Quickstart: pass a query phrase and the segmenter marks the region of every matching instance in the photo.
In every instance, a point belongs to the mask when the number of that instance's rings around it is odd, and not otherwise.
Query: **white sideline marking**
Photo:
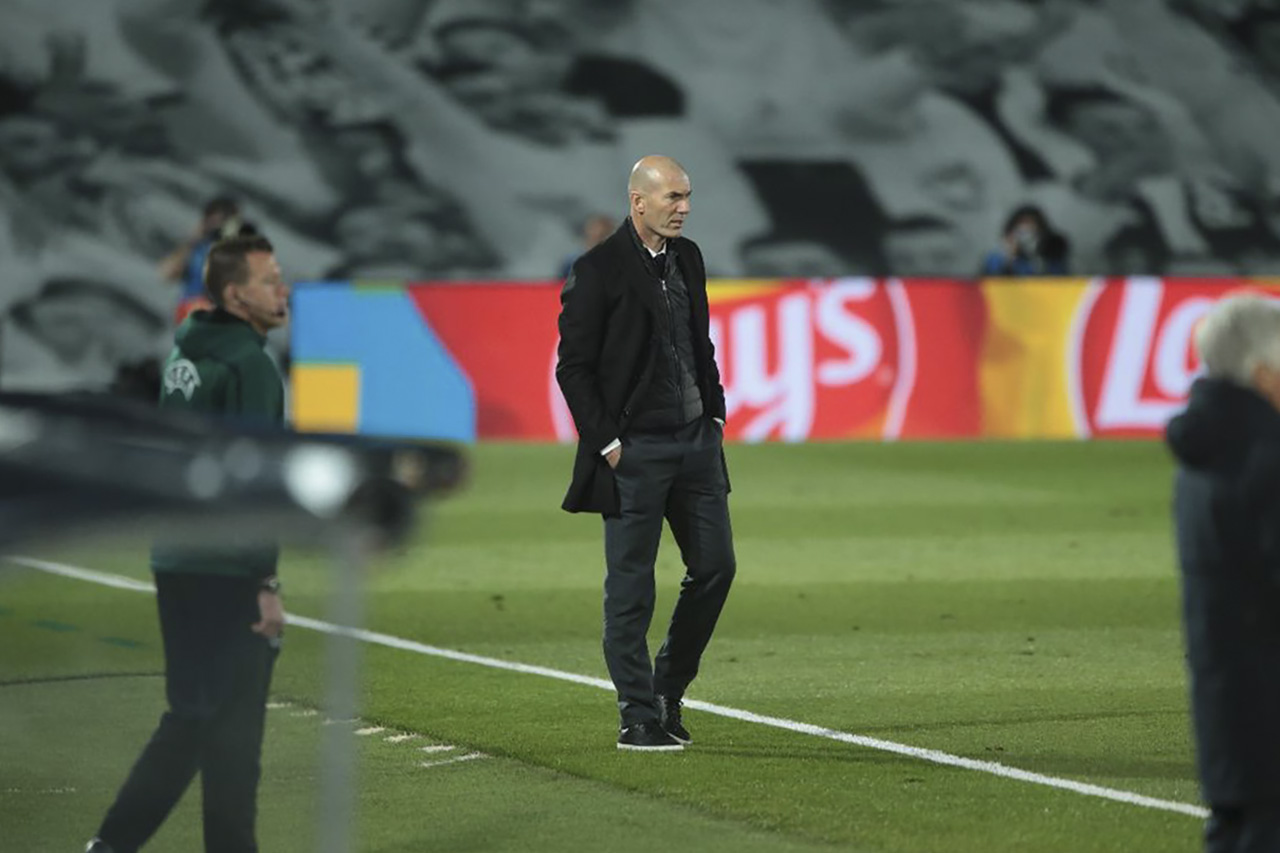
[[[1147,808],[1207,819],[1209,811],[1197,805],[1155,798],[1131,792],[1023,770],[1001,764],[844,732],[815,725],[696,700],[686,700],[685,707],[724,717],[892,753],[941,765],[955,767]],[[381,633],[335,625],[307,617],[288,615],[287,623],[329,634],[349,637],[371,644],[502,670],[540,676],[613,691],[613,684],[606,680],[540,666],[502,660],[433,646]],[[153,593],[153,585],[119,576],[26,557],[7,557],[10,562],[53,574],[120,589]],[[478,752],[424,765],[431,766],[482,757]],[[388,737],[387,742],[396,743],[416,737],[411,734]]]
[[[457,748],[451,745],[439,744],[437,745],[431,745],[420,747],[420,751],[427,753],[438,753],[451,751]]]
[[[120,589],[151,593],[155,591],[154,585],[122,576],[74,567],[67,565],[30,558],[11,556],[7,558],[10,562],[50,573]]]
[[[408,733],[406,734],[401,734],[390,736],[384,739],[387,743],[397,744],[417,738],[419,736],[414,733]]]
[[[291,708],[292,704],[288,702],[271,701],[266,704],[266,708],[269,710],[279,710]]]
[[[433,761],[421,762],[419,767],[426,768],[430,768],[437,767],[480,759],[485,757],[484,753],[474,752],[460,756]]]
[[[356,730],[354,734],[358,736],[368,736],[380,733],[386,730],[385,728],[380,726],[373,726]]]

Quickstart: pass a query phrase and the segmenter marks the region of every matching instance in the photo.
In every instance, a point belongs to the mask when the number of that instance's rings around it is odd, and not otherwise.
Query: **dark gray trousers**
[[[1237,807],[1213,807],[1205,830],[1205,850],[1209,853],[1273,853],[1280,850],[1280,804],[1265,804]]]
[[[694,679],[728,594],[736,569],[727,499],[728,486],[722,460],[720,427],[705,416],[672,433],[647,433],[624,437],[621,460],[615,472],[620,496],[620,516],[605,518],[604,651],[606,663],[617,692],[623,727],[657,718],[655,693],[679,698]],[[665,518],[680,549],[686,572],[665,641],[652,665],[646,637],[655,608],[654,566]]]
[[[268,690],[279,646],[252,632],[250,626],[259,619],[257,582],[249,578],[158,572],[155,576],[166,667],[166,693],[170,707],[124,783],[96,835],[118,853],[134,853],[153,836],[199,772],[201,778],[205,853],[256,853],[256,805]]]

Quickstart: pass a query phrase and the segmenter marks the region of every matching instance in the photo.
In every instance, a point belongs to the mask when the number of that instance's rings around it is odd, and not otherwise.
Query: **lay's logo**
[[[1072,338],[1073,404],[1077,433],[1082,436],[1111,437],[1148,437],[1162,430],[1167,421],[1183,407],[1199,367],[1193,350],[1194,328],[1219,300],[1245,291],[1280,297],[1280,289],[1265,283],[1244,283],[1238,280],[1182,279],[1174,281],[1137,277],[1121,281],[1094,281],[1079,306]]]
[[[731,436],[747,441],[774,439],[798,442],[815,436],[896,437],[914,376],[912,360],[903,355],[914,355],[914,333],[910,309],[900,285],[866,278],[846,278],[766,287],[738,295],[732,285],[719,288],[711,304],[711,332],[724,385]]]

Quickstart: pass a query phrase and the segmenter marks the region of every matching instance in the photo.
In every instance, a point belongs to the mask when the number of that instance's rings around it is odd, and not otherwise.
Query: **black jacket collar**
[[[1191,468],[1235,467],[1259,445],[1269,446],[1280,451],[1280,413],[1257,392],[1223,379],[1201,377],[1193,383],[1186,409],[1170,421],[1166,428],[1166,440],[1179,461]]]
[[[629,215],[624,220],[624,227],[630,236],[634,245],[646,263],[650,263],[653,256],[649,249],[640,238]],[[675,239],[667,239],[664,244],[663,250],[669,258],[674,258],[677,254],[675,246]]]

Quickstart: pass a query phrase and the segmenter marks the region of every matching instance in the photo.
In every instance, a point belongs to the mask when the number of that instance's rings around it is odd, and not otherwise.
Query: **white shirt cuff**
[[[621,447],[621,443],[620,439],[615,439],[599,452],[602,456],[606,456],[615,450]]]
[[[723,419],[713,416],[713,420],[723,428],[725,426],[725,422]]]

